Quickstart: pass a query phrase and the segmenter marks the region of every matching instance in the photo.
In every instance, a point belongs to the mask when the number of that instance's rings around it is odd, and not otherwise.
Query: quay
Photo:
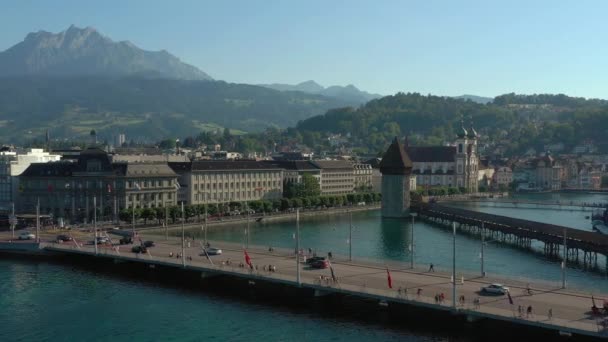
[[[132,245],[107,244],[98,246],[97,251],[88,241],[93,239],[92,234],[81,233],[73,242],[57,243],[54,236],[43,232],[40,243],[22,242],[9,242],[5,235],[0,243],[0,251],[28,253],[43,252],[49,257],[55,255],[72,260],[96,260],[100,262],[128,264],[134,267],[145,267],[148,272],[162,272],[167,269],[193,273],[212,282],[221,277],[245,282],[252,291],[267,284],[293,289],[300,296],[320,297],[327,296],[343,296],[374,301],[380,304],[377,308],[402,308],[407,312],[422,310],[432,315],[439,315],[438,325],[454,323],[470,325],[474,328],[486,324],[496,324],[516,332],[526,330],[557,337],[560,333],[585,339],[608,338],[607,323],[603,316],[596,316],[591,312],[592,298],[590,294],[538,284],[526,284],[506,279],[484,278],[457,273],[454,286],[450,272],[440,268],[435,272],[417,268],[412,269],[399,262],[348,261],[348,257],[334,256],[331,263],[335,282],[330,269],[311,269],[301,259],[298,265],[293,250],[276,249],[269,251],[268,247],[252,246],[246,249],[254,268],[245,266],[244,245],[212,240],[211,246],[223,249],[222,255],[206,257],[201,255],[201,241],[190,240],[184,244],[185,258],[176,258],[177,254],[182,252],[182,239],[173,237],[165,240],[160,236],[140,232],[141,240],[154,240],[156,245],[145,254],[138,254],[131,252]],[[480,288],[494,282],[501,282],[510,288],[512,304],[507,296],[486,296],[480,293]],[[534,308],[532,315],[519,314],[518,306]],[[608,299],[608,294],[594,293],[594,299],[600,306],[604,298]],[[435,294],[444,294],[446,300],[439,302],[435,301]],[[271,273],[265,265],[273,265],[277,270]],[[450,294],[455,285],[457,299]],[[506,332],[501,328],[499,339]],[[532,290],[531,295],[527,291],[528,285]],[[389,273],[392,289],[388,284]],[[464,301],[456,300],[464,295]]]
[[[487,237],[526,248],[531,248],[532,241],[538,241],[543,243],[543,253],[550,257],[580,263],[586,268],[598,268],[598,255],[602,255],[608,261],[608,236],[596,233],[550,224],[491,214],[479,212],[437,204],[420,204],[414,208],[420,217],[441,224],[450,225],[455,221],[458,225],[458,229],[477,235]],[[608,262],[605,262],[606,272],[608,272]],[[567,252],[564,254],[564,246]]]

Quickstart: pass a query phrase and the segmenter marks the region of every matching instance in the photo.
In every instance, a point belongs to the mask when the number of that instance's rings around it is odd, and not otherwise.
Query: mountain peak
[[[97,76],[112,77],[135,76],[147,78],[157,78],[199,80],[213,80],[210,76],[193,66],[181,62],[178,58],[163,50],[157,52],[143,50],[129,42],[115,42],[99,33],[95,28],[89,26],[82,28],[72,25],[64,31],[55,34],[45,31],[40,31],[28,34],[24,41],[0,53],[0,76]]]

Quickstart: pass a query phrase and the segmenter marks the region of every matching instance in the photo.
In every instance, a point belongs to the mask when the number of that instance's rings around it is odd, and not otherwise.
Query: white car
[[[97,243],[100,244],[104,244],[109,242],[109,239],[106,237],[98,236],[97,239]]]
[[[29,232],[21,232],[19,236],[18,237],[19,240],[32,240],[36,238],[36,235]]]
[[[205,249],[208,255],[220,255],[222,254],[222,250],[218,248],[210,247]],[[204,252],[203,253],[204,255]]]
[[[494,294],[499,294],[503,295],[509,292],[509,288],[506,287],[501,284],[492,284],[481,288],[481,292],[483,293]]]

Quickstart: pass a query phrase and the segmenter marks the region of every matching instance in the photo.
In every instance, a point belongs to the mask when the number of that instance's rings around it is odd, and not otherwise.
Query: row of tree
[[[288,210],[298,208],[307,208],[334,207],[346,205],[354,205],[364,202],[368,204],[381,201],[381,194],[377,193],[354,193],[354,194],[319,196],[312,196],[271,200],[261,200],[245,202],[235,202],[212,204],[188,205],[184,206],[184,218],[188,221],[195,217],[199,222],[204,219],[205,213],[210,217],[223,216],[236,213],[245,214],[249,210],[253,213],[268,213]],[[155,220],[160,224],[166,219],[174,223],[182,217],[181,206],[165,207],[124,209],[120,211],[119,215],[120,221],[131,222],[134,216],[136,221],[143,220],[145,224]]]

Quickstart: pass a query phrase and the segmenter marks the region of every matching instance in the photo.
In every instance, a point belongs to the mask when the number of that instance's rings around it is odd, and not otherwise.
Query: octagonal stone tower
[[[379,165],[380,171],[382,175],[381,191],[382,195],[382,217],[387,218],[403,218],[409,216],[410,200],[410,177],[413,165],[402,143],[396,136],[392,143],[387,150],[382,159]]]

